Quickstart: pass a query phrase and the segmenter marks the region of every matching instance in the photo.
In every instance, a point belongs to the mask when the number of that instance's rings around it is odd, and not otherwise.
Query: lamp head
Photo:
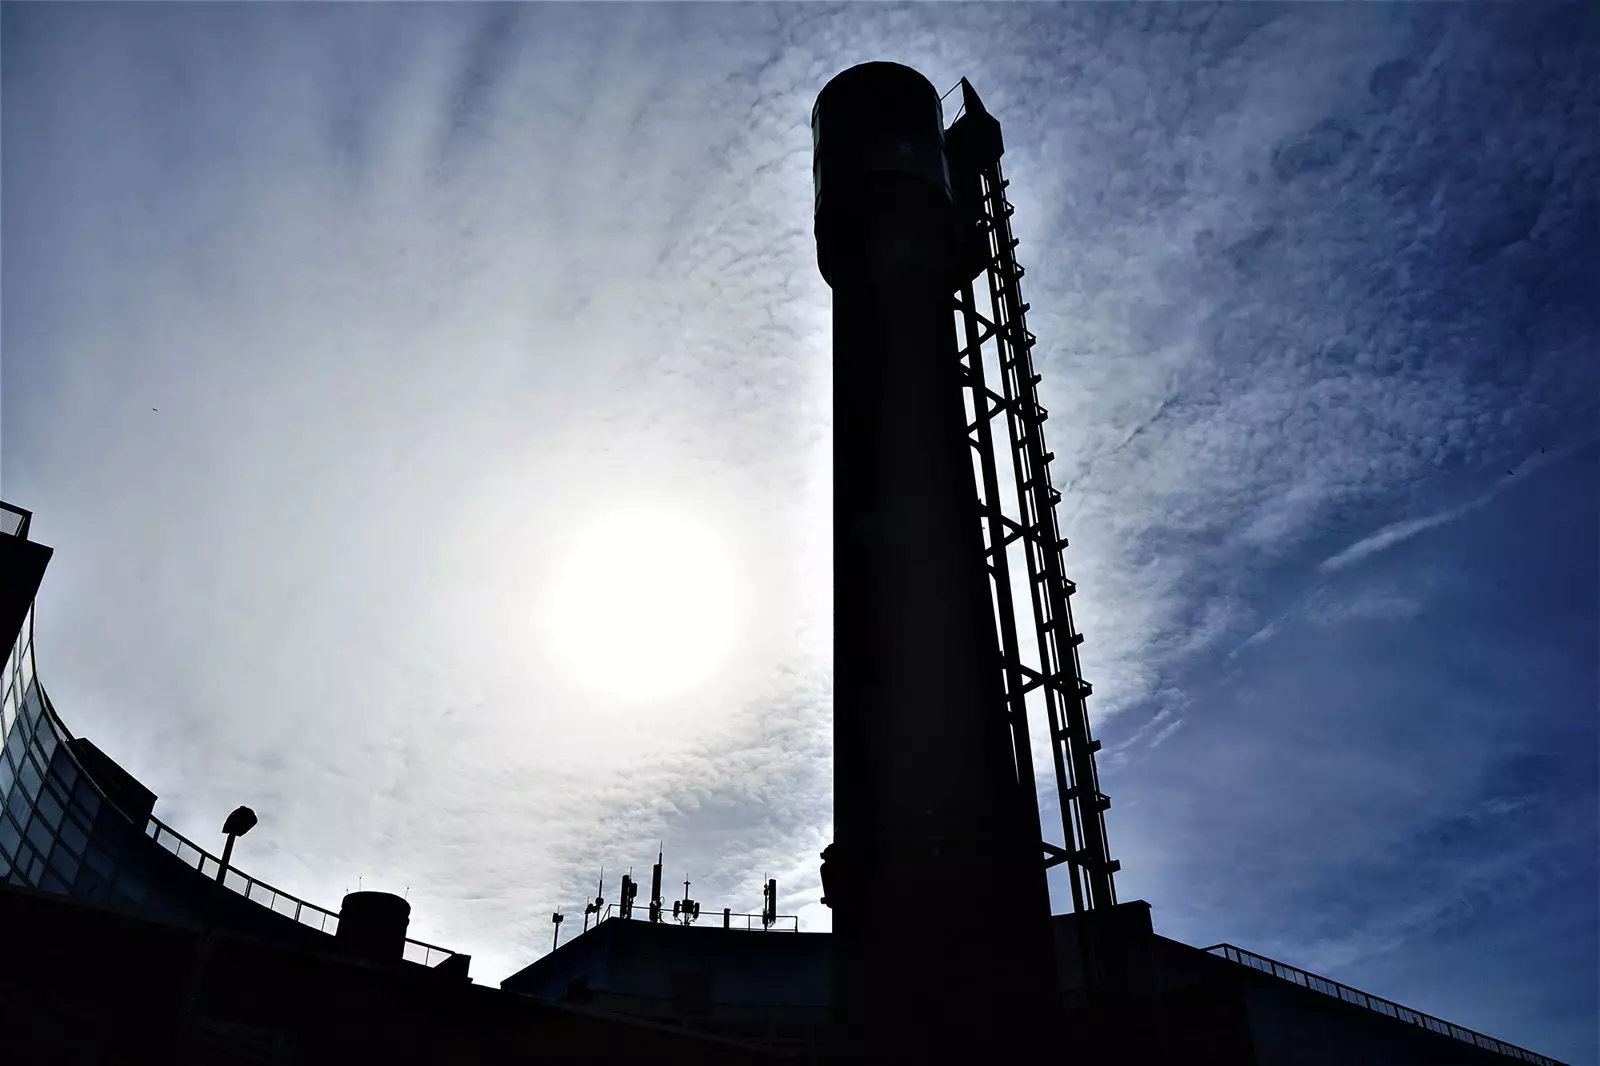
[[[226,819],[222,831],[229,836],[242,836],[257,824],[258,820],[256,815],[248,806],[239,806]]]

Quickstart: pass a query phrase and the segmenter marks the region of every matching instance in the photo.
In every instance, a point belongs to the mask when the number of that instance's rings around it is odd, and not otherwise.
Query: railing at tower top
[[[761,926],[762,915],[758,914],[712,911],[703,911],[699,920],[690,924],[705,927],[727,928],[757,931],[799,932],[798,917],[793,915],[777,915],[770,929]],[[619,912],[619,904],[611,903],[606,905],[599,919],[591,928],[596,928],[603,922],[610,920],[647,920],[648,908],[634,904],[636,915],[630,919],[623,919]],[[670,912],[664,911],[659,924],[683,924],[680,920],[669,916]],[[725,917],[729,924],[722,924]]]
[[[1556,1060],[1370,994],[1333,980],[1229,944],[1219,944],[1202,950],[1243,966],[1391,1017],[1508,1057],[1545,1066],[1564,1066]]]
[[[1058,791],[1064,848],[1041,841],[1047,867],[1066,862],[1075,912],[1115,905],[1114,875],[1121,865],[1110,857],[1103,816],[1111,802],[1100,789],[1094,755],[1101,743],[1091,737],[1085,700],[1093,688],[1083,679],[1077,650],[1084,638],[1073,625],[1069,599],[1077,587],[1065,576],[1064,547],[1055,512],[1062,495],[1051,484],[1042,426],[1049,414],[1039,401],[1031,351],[1036,339],[1027,329],[1019,282],[1025,271],[1017,262],[1010,220],[1015,208],[1006,200],[998,125],[963,80],[962,117],[949,130],[952,182],[972,230],[974,262],[964,271],[954,306],[963,323],[962,375],[970,412],[969,441],[979,456],[988,567],[992,576],[1010,719],[1020,781],[1034,819],[1038,818],[1027,727],[1026,695],[1042,689]],[[1022,662],[1009,574],[1009,547],[1020,539],[1025,554],[1030,605],[1038,653],[1038,670]],[[1004,414],[1017,502],[1016,518],[1006,514],[1001,502],[991,421]],[[978,311],[973,279],[981,275],[988,281],[988,315]],[[985,384],[985,353],[990,353],[1001,382],[999,394]]]
[[[339,917],[337,913],[269,885],[230,866],[223,882],[226,887],[250,900],[298,923],[331,935],[337,932]],[[215,879],[222,861],[152,815],[144,828],[146,836],[211,879]],[[406,960],[431,967],[458,953],[451,950],[407,937],[405,941],[403,955]]]

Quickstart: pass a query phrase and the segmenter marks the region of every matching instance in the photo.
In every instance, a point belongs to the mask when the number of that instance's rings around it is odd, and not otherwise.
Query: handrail
[[[230,865],[222,883],[236,893],[298,923],[331,935],[337,931],[339,917],[337,913],[293,895],[250,876]],[[145,835],[180,859],[192,864],[201,874],[215,879],[222,861],[151,814],[145,828]],[[452,950],[407,937],[403,951],[404,959],[430,967],[459,953]]]
[[[230,889],[292,920],[331,935],[337,930],[339,914],[269,885],[230,866],[222,883]],[[144,834],[182,860],[192,863],[201,874],[215,879],[222,861],[151,814],[144,825]],[[42,709],[63,742],[73,740],[73,734],[60,717],[37,675],[36,665],[33,661],[33,608],[30,604],[26,622],[25,637],[19,636],[18,647],[27,661],[28,683],[37,687]],[[431,967],[459,954],[455,951],[407,937],[401,954],[405,960]],[[79,765],[78,770],[91,785],[101,801],[115,807],[92,776]],[[11,505],[0,503],[0,508],[10,511],[21,511]]]
[[[736,913],[729,911],[726,916],[729,919],[744,919],[743,929],[754,931],[764,915],[748,913]],[[798,932],[798,915],[777,915],[773,926],[783,923],[783,928],[779,931]],[[597,928],[603,922],[609,920],[622,920],[618,913],[619,903],[607,904],[604,911],[591,928]],[[700,921],[692,924],[700,924],[706,927],[724,928],[718,923],[723,916],[723,912],[702,912]],[[684,924],[679,918],[668,918],[668,912],[664,912],[661,919],[662,924]],[[648,916],[648,908],[635,904],[634,910]],[[741,928],[730,924],[726,928]]]
[[[1503,1055],[1544,1066],[1564,1066],[1556,1060],[1370,994],[1333,980],[1225,943],[1202,949],[1208,953],[1295,984],[1392,1017]]]

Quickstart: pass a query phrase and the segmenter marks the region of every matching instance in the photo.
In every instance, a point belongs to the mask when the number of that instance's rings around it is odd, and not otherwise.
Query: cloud
[[[1472,504],[1446,510],[1424,518],[1393,523],[1362,539],[1323,561],[1318,568],[1325,572],[1333,572],[1349,566],[1443,524],[1456,520],[1471,509]]]

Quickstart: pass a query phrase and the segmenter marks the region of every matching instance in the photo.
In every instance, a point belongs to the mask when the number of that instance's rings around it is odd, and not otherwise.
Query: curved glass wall
[[[4,691],[0,725],[0,874],[12,883],[73,896],[88,902],[119,903],[143,909],[148,899],[147,885],[129,865],[118,861],[133,824],[108,802],[103,792],[82,769],[69,746],[71,739],[49,707],[48,700],[35,674],[32,650],[32,610],[3,668]]]
[[[154,797],[129,778],[123,802],[143,803],[143,810],[123,810],[86,768],[75,747],[86,743],[75,739],[60,721],[36,675],[33,654],[33,613],[31,608],[0,673],[0,880],[97,904],[126,908],[159,918],[196,920],[204,910],[231,925],[279,938],[287,934],[302,940],[337,932],[338,914],[265,884],[230,867],[219,890],[215,880],[221,861],[147,812]],[[457,954],[447,949],[407,938],[403,955],[408,961],[435,966]]]

